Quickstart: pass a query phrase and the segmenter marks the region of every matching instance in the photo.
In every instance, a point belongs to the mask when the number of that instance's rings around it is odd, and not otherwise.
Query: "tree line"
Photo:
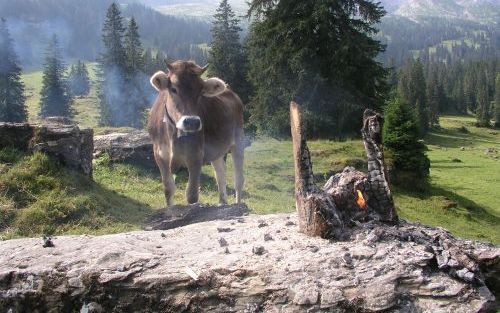
[[[123,126],[142,127],[146,109],[151,103],[153,95],[148,83],[148,75],[164,65],[165,56],[159,51],[153,57],[150,49],[143,51],[139,33],[139,26],[133,17],[129,20],[126,29],[123,25],[125,21],[117,5],[113,3],[108,9],[102,32],[102,40],[105,47],[104,52],[99,58],[98,74],[98,95],[100,111],[100,124],[104,126]],[[43,72],[41,92],[39,117],[61,116],[70,118],[74,116],[73,104],[75,96],[87,96],[90,90],[90,79],[86,64],[79,60],[68,70],[65,64],[58,36],[53,35],[46,48],[43,65]],[[24,94],[24,85],[21,80],[21,69],[19,59],[14,50],[14,42],[11,36],[5,19],[0,20],[0,80],[0,121],[17,122],[23,122],[27,120],[26,98]]]
[[[487,60],[462,62],[457,62],[450,64],[443,62],[423,62],[419,59],[408,59],[406,63],[399,71],[393,69],[389,77],[389,83],[406,102],[416,109],[421,134],[425,135],[429,129],[439,126],[439,114],[474,114],[477,119],[477,126],[486,127],[494,126],[500,125],[500,100],[498,96],[500,87],[497,82],[500,78],[500,68],[499,57]]]
[[[62,55],[68,59],[80,59],[92,61],[98,59],[103,48],[101,37],[101,27],[104,22],[107,8],[112,4],[114,0],[22,0],[10,1],[0,1],[0,16],[8,20],[12,37],[16,39],[16,47],[20,63],[25,67],[35,68],[44,63],[44,58],[40,53],[54,34],[58,37]],[[144,45],[167,52],[174,58],[191,58],[201,63],[206,62],[206,53],[197,45],[210,42],[210,23],[203,21],[163,14],[141,4],[136,1],[120,1],[120,8],[125,19],[129,19],[133,16],[138,24],[141,25],[140,34]]]
[[[377,58],[386,64],[392,61],[397,67],[403,66],[408,58],[418,56],[423,63],[429,63],[444,62],[449,65],[459,62],[500,57],[500,31],[495,24],[481,24],[476,22],[457,19],[430,17],[419,17],[418,22],[407,18],[398,16],[387,16],[382,19],[376,38],[387,46],[386,51]]]

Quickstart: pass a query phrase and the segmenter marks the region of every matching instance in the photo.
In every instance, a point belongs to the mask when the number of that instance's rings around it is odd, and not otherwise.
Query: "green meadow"
[[[112,164],[105,155],[94,161],[94,177],[93,181],[55,165],[52,161],[43,155],[37,154],[30,156],[11,149],[0,150],[0,237],[5,239],[23,236],[38,236],[45,233],[62,234],[100,234],[139,229],[145,218],[165,204],[159,172],[155,169],[148,169],[125,164]],[[474,127],[474,117],[445,116],[440,119],[441,128],[431,132],[425,140],[431,162],[431,174],[429,187],[423,192],[394,189],[395,200],[400,216],[404,219],[447,228],[456,236],[500,243],[500,203],[499,197],[500,175],[500,131]],[[280,141],[267,138],[258,138],[246,149],[244,201],[256,215],[282,212],[294,212],[292,144],[290,140]],[[350,140],[342,142],[323,140],[310,140],[309,145],[313,161],[316,182],[321,185],[334,173],[349,165],[365,171],[366,160],[362,140]],[[98,112],[96,104],[95,85],[89,96],[75,100],[76,119],[83,127],[97,126]],[[37,121],[39,86],[41,82],[41,72],[31,72],[23,76],[27,91],[30,121]],[[207,166],[202,170],[200,202],[216,203],[218,199],[217,190],[212,168]],[[185,203],[184,194],[187,177],[186,171],[176,174],[177,191],[175,198],[177,203]],[[228,157],[228,193],[233,195],[232,160]],[[95,128],[97,133],[110,132],[114,129]]]

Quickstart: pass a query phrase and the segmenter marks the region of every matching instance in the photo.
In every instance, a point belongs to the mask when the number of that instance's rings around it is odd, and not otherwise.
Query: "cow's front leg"
[[[170,206],[174,204],[174,200],[173,202],[176,187],[170,167],[170,155],[168,146],[164,145],[165,146],[156,146],[154,150],[154,154],[155,160],[159,168],[162,179],[164,190],[165,197],[167,206]]]
[[[199,184],[201,172],[202,165],[202,161],[200,160],[198,161],[192,161],[187,165],[188,169],[189,175],[188,183],[186,191],[186,199],[189,204],[197,203],[199,195]]]
[[[220,158],[212,162],[212,165],[214,169],[218,187],[219,195],[219,203],[222,204],[227,204],[227,197],[226,188],[227,184],[226,179],[226,163],[223,156]]]

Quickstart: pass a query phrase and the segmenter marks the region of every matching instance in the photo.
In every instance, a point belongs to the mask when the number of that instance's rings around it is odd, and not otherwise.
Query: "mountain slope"
[[[99,57],[101,50],[101,31],[107,8],[114,0],[15,0],[0,0],[0,17],[7,18],[7,24],[15,41],[16,49],[24,66],[38,67],[43,60],[43,52],[49,38],[54,34],[58,36],[66,59],[76,58],[90,60],[94,60]],[[197,20],[190,20],[180,17],[163,15],[157,11],[137,3],[121,5],[123,16],[127,19],[134,16],[139,25],[141,38],[145,46],[164,51],[173,57],[186,58],[197,58],[192,52],[195,46],[210,41],[210,24],[206,22]]]
[[[484,23],[498,23],[500,20],[500,0],[383,0],[382,3],[387,9],[387,11],[395,15],[406,17],[412,19],[417,19],[423,17],[435,17],[461,19]]]
[[[193,17],[204,19],[210,19],[213,15],[221,0],[128,0],[131,1],[141,3],[156,9],[162,13],[169,15]],[[247,0],[229,0],[229,3],[238,16],[246,15],[248,9]]]

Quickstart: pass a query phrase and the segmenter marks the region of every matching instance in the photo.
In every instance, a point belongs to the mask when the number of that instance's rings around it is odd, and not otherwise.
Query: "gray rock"
[[[41,312],[48,308],[55,312],[316,312],[482,312],[492,308],[499,291],[485,286],[484,281],[494,282],[499,272],[500,248],[489,244],[456,239],[444,230],[406,223],[401,223],[396,227],[374,222],[359,225],[342,241],[337,242],[305,236],[294,227],[283,227],[287,215],[270,215],[265,217],[269,227],[258,228],[260,216],[246,216],[247,223],[235,223],[230,249],[220,248],[218,226],[221,221],[210,221],[173,229],[100,236],[61,236],[57,238],[56,248],[48,250],[42,247],[39,238],[0,241],[0,312]],[[289,240],[273,240],[265,242],[265,247],[256,245],[268,233],[275,233],[280,229],[280,239],[286,236]],[[435,262],[437,255],[446,255],[442,269]],[[480,278],[470,282],[468,278],[469,272]],[[186,271],[187,267],[195,273],[196,281]],[[414,239],[410,243],[406,240],[409,235]],[[313,246],[318,248],[316,254],[311,250]],[[289,221],[297,222],[294,216]]]
[[[68,125],[51,122],[44,124],[10,123],[0,123],[0,148],[11,146],[30,153],[40,151],[47,154],[62,165],[75,170],[91,177],[92,173],[93,129],[81,129],[75,125]]]
[[[109,155],[110,159],[114,162],[124,162],[152,167],[156,167],[156,162],[155,164],[152,142],[147,132],[141,131],[137,131],[129,133],[114,133],[96,136],[94,138],[94,156],[97,158],[105,153]]]

